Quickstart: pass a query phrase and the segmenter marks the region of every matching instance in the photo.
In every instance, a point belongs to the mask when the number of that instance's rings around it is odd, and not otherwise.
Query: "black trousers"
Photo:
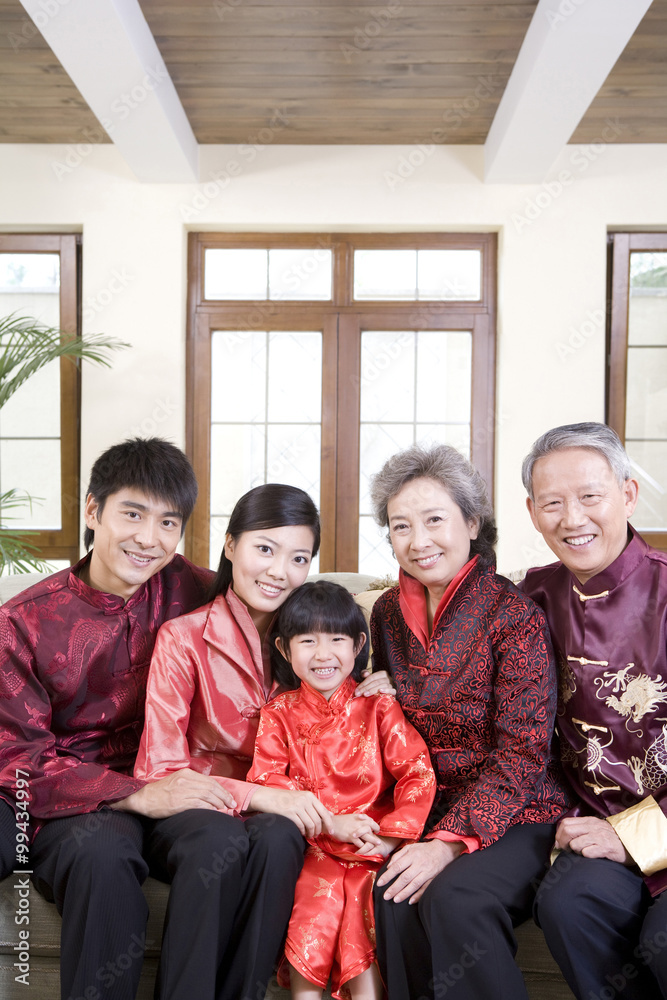
[[[22,867],[29,868],[29,864],[23,865],[16,861],[16,837],[17,829],[14,809],[4,799],[0,799],[0,879],[4,878],[14,870]]]
[[[667,890],[653,900],[642,878],[635,871],[609,859],[591,859],[569,852],[560,855],[539,888],[535,904],[535,919],[542,928],[549,946],[575,996],[581,1000],[658,1000],[667,997]]]
[[[263,1000],[285,932],[292,905],[294,888],[303,860],[304,842],[295,824],[283,817],[262,814],[243,820],[208,810],[192,810],[158,821],[110,810],[48,821],[35,838],[30,857],[38,890],[54,901],[63,918],[61,942],[61,986],[62,1000],[134,1000],[142,966],[148,908],[140,886],[149,873],[171,885],[164,929],[156,996],[163,1000]]]
[[[496,843],[482,850],[460,856],[435,878],[418,903],[412,906],[406,901],[398,904],[383,899],[384,887],[374,887],[378,963],[391,1000],[428,1000],[446,997],[450,1000],[528,1000],[522,975],[514,960],[517,947],[513,927],[530,916],[536,887],[545,873],[556,828],[551,824],[527,824],[513,827]]]

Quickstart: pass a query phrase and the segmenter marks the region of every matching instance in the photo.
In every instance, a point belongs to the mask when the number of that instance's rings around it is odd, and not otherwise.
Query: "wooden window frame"
[[[60,362],[61,518],[61,528],[54,530],[25,530],[39,557],[47,560],[66,560],[73,564],[79,559],[79,515],[80,509],[79,484],[80,444],[80,366],[70,358],[62,358]],[[15,234],[1,233],[0,238],[0,253],[58,253],[60,257],[60,329],[78,336],[80,328],[80,256],[81,238],[79,234]]]
[[[625,446],[625,437],[627,397],[627,368],[629,325],[630,257],[631,252],[667,252],[667,232],[655,233],[619,233],[609,234],[608,243],[609,247],[608,290],[610,304],[607,329],[607,378],[606,419],[609,426],[615,430]],[[648,544],[663,551],[667,551],[667,531],[653,532],[641,531],[642,536]]]
[[[495,429],[496,234],[412,233],[403,234],[319,233],[236,233],[189,233],[186,404],[186,449],[199,480],[200,496],[186,533],[186,554],[196,563],[209,565],[211,336],[214,330],[323,329],[322,453],[320,504],[323,527],[320,567],[322,571],[357,571],[358,560],[359,434],[360,390],[360,339],[362,329],[401,330],[405,329],[469,331],[472,335],[472,376],[471,457],[493,494]],[[252,247],[332,249],[334,254],[332,299],[325,301],[252,301],[206,300],[204,296],[204,255],[206,250]],[[482,282],[478,301],[354,301],[352,283],[353,254],[355,249],[470,249],[482,251]],[[338,518],[338,511],[357,510],[357,517]]]

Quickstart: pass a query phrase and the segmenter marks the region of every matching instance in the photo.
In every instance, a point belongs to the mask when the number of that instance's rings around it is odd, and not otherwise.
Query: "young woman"
[[[368,657],[368,633],[363,613],[346,589],[325,580],[304,584],[287,599],[278,616],[276,647],[282,655],[275,674],[294,690],[279,696],[263,709],[249,779],[277,789],[312,789],[333,814],[329,833],[311,838],[297,890],[285,948],[294,1000],[318,1000],[331,975],[334,997],[349,996],[354,1000],[379,1000],[383,992],[375,961],[374,931],[371,893],[374,874],[394,848],[419,837],[433,801],[436,786],[425,743],[405,719],[394,697],[358,698],[353,697]]]
[[[224,898],[222,923],[212,927],[205,912],[193,920],[193,947],[209,936],[207,947],[218,949],[217,979],[207,994],[216,1000],[263,996],[277,957],[291,909],[294,886],[302,864],[304,843],[301,834],[313,837],[330,828],[331,814],[311,792],[263,788],[244,781],[252,758],[260,710],[279,688],[272,678],[268,649],[268,630],[280,605],[305,579],[320,540],[319,516],[312,499],[300,489],[273,483],[252,490],[239,500],[232,513],[218,571],[205,606],[168,623],[158,634],[148,678],[145,724],[134,775],[151,781],[185,769],[213,776],[225,793],[228,815],[220,815],[220,844],[199,874],[213,896]],[[171,857],[165,870],[151,873],[171,883],[173,872]],[[197,837],[196,809],[193,813],[193,838]]]

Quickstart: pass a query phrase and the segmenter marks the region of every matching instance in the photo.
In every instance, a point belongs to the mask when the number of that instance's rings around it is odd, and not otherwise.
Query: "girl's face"
[[[293,590],[304,582],[310,568],[314,538],[312,529],[307,526],[283,526],[244,532],[235,539],[228,534],[225,543],[225,553],[233,567],[232,590],[247,607],[257,627],[272,616]]]
[[[366,641],[366,637],[362,632],[356,640],[346,634],[314,632],[295,636],[289,640],[287,648],[280,638],[275,641],[280,651],[290,663],[294,672],[298,678],[320,693],[328,700],[352,672],[355,664],[355,659]]]

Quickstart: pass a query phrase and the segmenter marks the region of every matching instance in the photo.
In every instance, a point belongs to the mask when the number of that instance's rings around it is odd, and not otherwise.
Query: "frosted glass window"
[[[664,531],[667,527],[667,252],[633,252],[630,256],[630,292],[628,333],[625,441],[635,475],[640,484],[639,500],[632,522],[639,531]]]
[[[205,254],[205,268],[204,293],[206,299],[232,300],[266,300],[268,293],[268,251],[264,249],[206,249]]]
[[[211,566],[217,565],[228,519],[235,503],[249,489],[266,482],[281,482],[300,487],[308,492],[318,506],[320,497],[321,437],[322,331],[215,331],[213,335],[212,362],[212,401],[210,487]]]
[[[355,250],[354,255],[354,299],[359,300],[398,300],[475,301],[481,299],[481,282],[482,260],[481,252],[477,250],[398,250]]]
[[[41,293],[58,292],[60,285],[60,259],[59,254],[47,253],[0,253],[0,294],[20,292],[25,293],[36,292]]]
[[[416,299],[417,279],[417,250],[399,249],[395,250],[354,250],[354,298],[360,300],[412,300]]]
[[[332,251],[322,248],[308,249],[269,249],[269,298],[273,300],[330,300],[332,296]]]
[[[437,443],[451,444],[469,458],[471,429],[472,337],[468,331],[363,331],[361,343],[361,374],[359,572],[383,575],[391,569],[389,545],[381,539],[372,521],[369,488],[370,477],[377,472],[389,457],[417,442],[427,446]]]
[[[477,250],[442,250],[419,250],[417,254],[417,295],[419,299],[466,301],[471,300],[479,300],[481,296],[481,252]]]
[[[390,577],[392,581],[398,579],[399,567],[392,553],[391,547],[387,538],[387,529],[379,527],[371,516],[362,515],[359,519],[359,558],[360,572],[366,573],[378,578]]]

